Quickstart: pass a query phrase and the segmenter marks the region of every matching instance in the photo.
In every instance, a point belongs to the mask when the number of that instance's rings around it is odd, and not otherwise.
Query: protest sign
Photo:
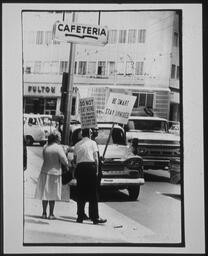
[[[110,93],[110,95],[107,102],[104,113],[106,123],[107,122],[111,122],[116,123],[127,124],[129,117],[132,111],[132,109],[136,99],[136,96],[129,95],[117,93]]]
[[[94,98],[92,97],[88,97],[90,98],[83,98],[79,100],[79,107],[80,115],[81,127],[82,129],[87,128],[94,128],[97,126],[96,111],[95,107]]]

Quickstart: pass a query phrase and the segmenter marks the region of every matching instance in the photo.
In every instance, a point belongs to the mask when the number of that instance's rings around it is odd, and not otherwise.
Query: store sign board
[[[97,125],[96,111],[94,99],[93,97],[89,97],[87,98],[83,98],[79,100],[79,107],[80,115],[81,127],[82,129],[87,128],[95,128]]]
[[[57,97],[61,97],[61,85],[57,84],[53,85],[54,84],[41,84],[25,83],[24,86],[24,96],[40,96]]]
[[[104,112],[104,118],[106,122],[110,122],[123,124],[127,124],[129,117],[131,114],[136,98],[136,96],[127,95],[127,94],[114,93],[110,93]]]
[[[53,40],[61,41],[65,42],[83,44],[97,45],[104,46],[108,41],[108,31],[106,26],[89,25],[76,23],[67,23],[59,21],[56,21],[53,27],[53,31],[52,36]]]
[[[24,83],[24,96],[41,96],[48,97],[61,97],[61,84],[45,84],[37,83],[39,84],[33,83]],[[75,93],[76,94],[78,89],[77,87],[73,87],[73,93]]]

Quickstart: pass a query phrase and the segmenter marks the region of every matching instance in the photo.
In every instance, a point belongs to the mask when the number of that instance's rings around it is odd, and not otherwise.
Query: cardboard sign
[[[52,36],[53,40],[83,44],[97,45],[104,46],[108,41],[108,34],[107,27],[100,26],[94,25],[90,25],[75,23],[67,23],[59,21],[56,21],[53,27],[53,31]]]
[[[104,113],[105,121],[108,122],[118,123],[123,124],[127,124],[128,120],[133,108],[136,98],[136,96],[133,96],[124,94],[114,93],[110,93],[110,95],[107,102]]]
[[[94,128],[97,126],[96,111],[95,107],[94,98],[92,97],[88,97],[90,98],[83,98],[79,100],[79,107],[80,115],[81,127],[82,129],[87,128]]]

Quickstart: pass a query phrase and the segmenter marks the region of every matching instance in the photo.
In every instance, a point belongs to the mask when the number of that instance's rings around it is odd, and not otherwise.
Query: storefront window
[[[56,99],[51,99],[51,98],[49,99],[45,99],[45,108],[44,113],[47,114],[55,115],[56,113]]]

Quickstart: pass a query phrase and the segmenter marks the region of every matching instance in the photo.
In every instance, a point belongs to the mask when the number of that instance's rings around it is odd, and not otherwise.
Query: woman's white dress
[[[35,193],[35,197],[36,199],[45,200],[61,200],[62,181],[61,174],[61,163],[66,165],[68,162],[66,155],[61,145],[57,144],[58,143],[54,143],[50,145],[45,145],[43,149],[43,163],[39,177]]]

